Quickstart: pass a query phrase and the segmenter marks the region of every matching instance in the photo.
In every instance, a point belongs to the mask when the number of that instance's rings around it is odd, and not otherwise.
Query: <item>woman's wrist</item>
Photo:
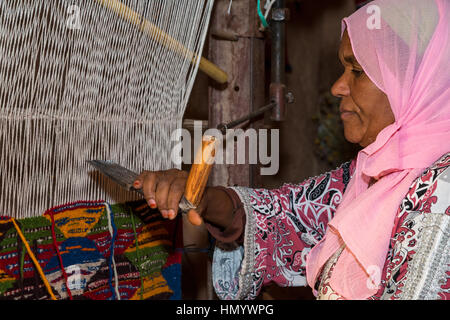
[[[205,204],[204,212],[202,214],[202,218],[208,223],[214,226],[223,231],[232,223],[234,216],[234,212],[235,210],[232,198],[228,194],[223,187],[206,187],[204,198]]]
[[[243,241],[243,236],[245,228],[246,217],[242,202],[237,194],[232,189],[223,187],[211,187],[207,193],[207,197],[211,197],[207,204],[208,208],[204,211],[206,216],[204,216],[205,225],[212,236],[228,249],[233,248],[237,245],[241,245]]]

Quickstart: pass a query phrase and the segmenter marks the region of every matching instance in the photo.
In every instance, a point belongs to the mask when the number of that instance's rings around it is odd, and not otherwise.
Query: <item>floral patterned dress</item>
[[[231,188],[237,195],[243,204],[246,217],[244,236],[242,245],[226,249],[216,246],[213,261],[213,281],[217,295],[222,299],[253,299],[258,296],[262,287],[272,281],[281,286],[306,286],[306,259],[309,252],[325,235],[328,223],[333,217],[354,171],[355,162],[347,162],[335,170],[307,180],[300,184],[285,184],[281,188],[272,190],[237,187]],[[426,170],[415,180],[398,208],[391,235],[390,245],[383,270],[374,270],[379,279],[378,292],[369,299],[450,299],[450,152],[442,157]],[[339,249],[325,266],[312,292],[320,299],[344,299],[332,290],[327,281],[339,256]]]

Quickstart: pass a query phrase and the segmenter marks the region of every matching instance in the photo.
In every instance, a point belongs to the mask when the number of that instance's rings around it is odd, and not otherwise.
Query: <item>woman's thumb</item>
[[[199,215],[195,209],[192,209],[188,211],[187,216],[189,222],[194,225],[197,226],[201,225],[203,223],[203,219],[201,218],[200,213]]]

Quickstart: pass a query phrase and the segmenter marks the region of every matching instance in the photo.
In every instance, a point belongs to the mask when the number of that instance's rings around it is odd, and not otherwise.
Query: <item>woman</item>
[[[345,71],[332,87],[332,93],[341,99],[340,111],[346,139],[363,147],[354,160],[333,171],[295,185],[287,184],[276,190],[216,187],[207,189],[200,208],[188,213],[191,222],[198,225],[203,219],[212,235],[221,243],[214,252],[213,279],[217,294],[224,299],[255,299],[263,285],[273,281],[282,286],[298,286],[308,284],[319,299],[450,299],[450,293],[450,50],[450,0],[375,0],[343,20],[343,32],[339,55]],[[187,174],[176,169],[162,172],[143,172],[134,186],[142,189],[150,206],[159,208],[164,217],[173,219],[185,185]]]

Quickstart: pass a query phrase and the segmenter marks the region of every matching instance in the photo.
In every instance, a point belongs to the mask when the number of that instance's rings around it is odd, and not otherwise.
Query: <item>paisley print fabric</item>
[[[309,251],[324,237],[328,223],[332,219],[354,170],[354,161],[344,164],[335,170],[307,180],[299,184],[286,184],[276,190],[256,189],[237,187],[232,188],[239,196],[244,206],[247,218],[244,245],[236,249],[235,254],[216,249],[213,264],[213,281],[218,296],[223,299],[253,299],[257,297],[262,287],[272,281],[281,286],[306,286],[306,261]],[[373,270],[371,278],[379,291],[369,299],[450,299],[450,153],[443,156],[414,181],[399,207],[392,231],[389,250],[383,270]],[[231,290],[227,290],[223,283],[228,283]],[[225,256],[229,259],[220,259]]]

